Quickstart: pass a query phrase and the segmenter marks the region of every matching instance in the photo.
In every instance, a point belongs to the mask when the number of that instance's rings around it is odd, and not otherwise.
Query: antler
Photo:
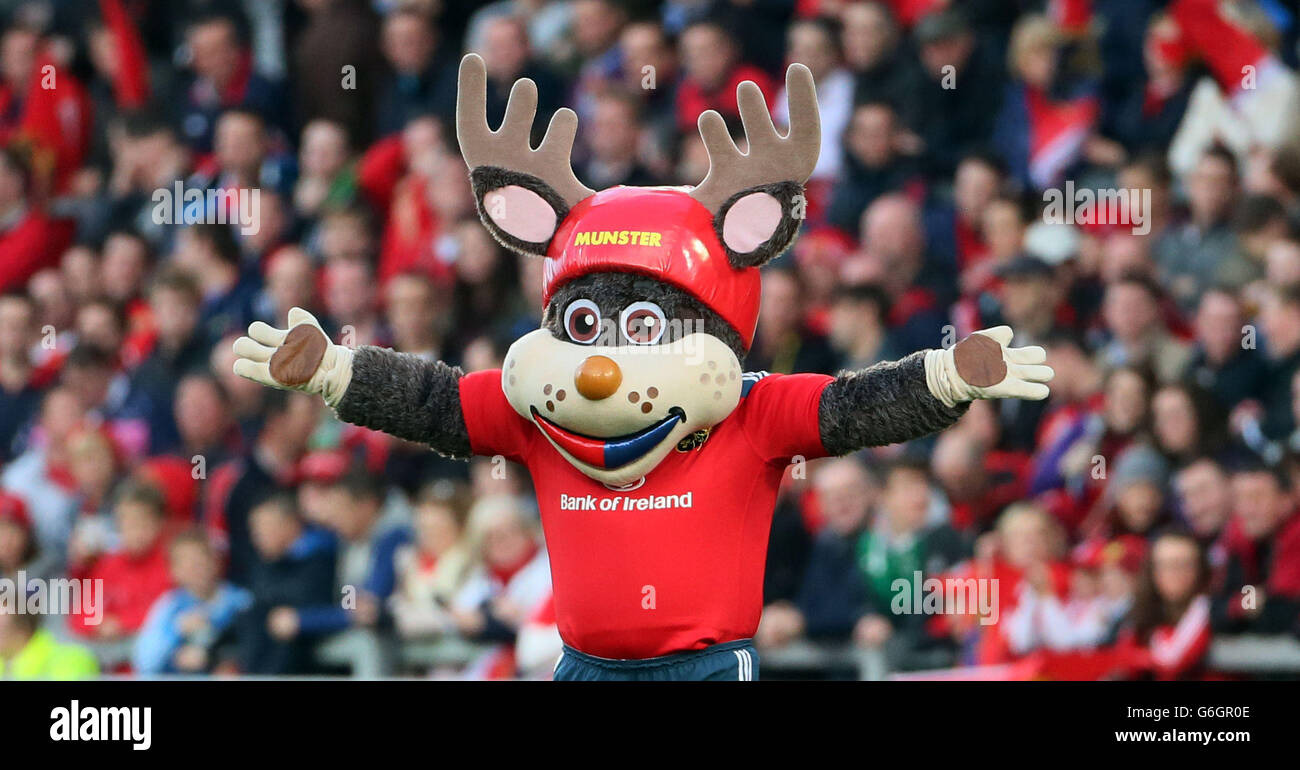
[[[748,153],[742,153],[731,139],[724,120],[718,112],[711,110],[702,113],[698,120],[699,130],[710,160],[710,168],[705,179],[689,193],[716,214],[727,199],[737,192],[756,186],[787,181],[802,183],[810,176],[819,156],[821,134],[819,111],[813,77],[808,68],[801,64],[793,64],[787,69],[786,88],[791,128],[784,137],[777,133],[760,88],[752,81],[743,81],[737,89],[737,101],[748,144]]]
[[[470,53],[463,58],[459,69],[456,114],[456,131],[462,154],[471,170],[481,166],[493,166],[532,175],[549,185],[571,207],[595,192],[579,182],[572,169],[570,157],[578,123],[577,114],[564,107],[554,113],[542,142],[535,151],[531,146],[531,130],[537,109],[538,95],[536,84],[528,77],[516,81],[509,96],[502,124],[498,130],[492,131],[487,123],[486,108],[487,73],[484,61],[476,54]]]

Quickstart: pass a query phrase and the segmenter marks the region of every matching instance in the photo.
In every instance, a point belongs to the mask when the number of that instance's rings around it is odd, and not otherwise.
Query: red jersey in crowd
[[[757,84],[768,101],[768,109],[772,108],[771,99],[776,90],[767,74],[758,68],[745,63],[734,68],[726,83],[717,91],[709,91],[692,79],[685,79],[679,88],[676,101],[677,120],[680,131],[688,134],[695,131],[698,118],[702,113],[710,109],[718,111],[724,118],[739,119],[739,109],[737,99],[737,87],[744,81],[749,80]]]
[[[155,544],[142,554],[134,555],[119,551],[101,556],[85,568],[69,570],[70,576],[75,579],[102,580],[100,594],[95,597],[99,602],[102,613],[84,614],[76,613],[69,616],[69,629],[83,636],[95,636],[100,623],[112,617],[124,633],[133,633],[141,627],[153,603],[172,586],[166,547],[161,536]]]
[[[1158,680],[1172,680],[1194,676],[1202,664],[1212,642],[1210,599],[1203,595],[1196,597],[1176,623],[1163,625],[1153,629],[1147,642],[1143,644],[1132,631],[1126,632],[1119,641],[1118,650],[1123,656],[1122,660],[1129,670],[1148,672]]]
[[[673,451],[637,485],[617,491],[581,474],[552,447],[532,422],[519,416],[505,399],[499,370],[472,373],[460,379],[460,399],[473,451],[481,455],[500,455],[528,466],[533,479],[550,560],[557,626],[566,644],[584,653],[613,659],[643,659],[753,636],[761,614],[763,577],[770,526],[780,481],[792,457],[825,457],[818,426],[818,407],[823,389],[833,379],[824,375],[749,375],[739,405],[695,450]]]

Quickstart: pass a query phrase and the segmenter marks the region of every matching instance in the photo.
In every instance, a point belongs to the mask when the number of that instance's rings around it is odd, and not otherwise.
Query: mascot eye
[[[578,299],[569,304],[565,311],[564,322],[564,328],[569,337],[575,342],[582,344],[592,344],[600,334],[601,318],[599,309],[592,300]]]
[[[657,304],[642,301],[631,304],[621,312],[620,326],[626,338],[634,344],[648,345],[655,344],[660,340],[666,327],[666,318],[663,310]]]

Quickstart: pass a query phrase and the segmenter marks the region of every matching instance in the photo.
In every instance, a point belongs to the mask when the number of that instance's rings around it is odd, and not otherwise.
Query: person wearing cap
[[[1006,77],[1004,69],[992,47],[979,41],[970,22],[959,8],[945,8],[934,11],[921,19],[913,30],[924,75],[922,86],[909,96],[919,102],[913,129],[920,135],[929,172],[934,177],[950,177],[960,158],[985,145],[992,135]]]
[[[1002,284],[997,291],[1002,321],[1016,329],[1016,341],[1020,344],[1042,344],[1058,330],[1058,310],[1062,297],[1055,270],[1041,258],[1028,254],[1020,254],[1002,265],[995,271]]]
[[[15,577],[20,571],[28,578],[44,578],[55,574],[57,567],[57,560],[54,554],[47,554],[41,548],[25,504],[21,498],[0,490],[0,577]]]
[[[1095,514],[1091,537],[1111,538],[1126,534],[1148,537],[1169,520],[1169,513],[1166,505],[1169,474],[1168,461],[1154,448],[1144,443],[1138,443],[1130,446],[1113,459],[1101,507]],[[1085,523],[1085,532],[1090,528]]]

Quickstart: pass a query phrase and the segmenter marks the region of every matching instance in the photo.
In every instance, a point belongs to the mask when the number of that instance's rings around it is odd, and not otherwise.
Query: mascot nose
[[[575,386],[582,396],[590,400],[602,400],[615,393],[621,384],[622,374],[616,362],[606,356],[594,355],[587,358],[580,364],[575,373]]]

